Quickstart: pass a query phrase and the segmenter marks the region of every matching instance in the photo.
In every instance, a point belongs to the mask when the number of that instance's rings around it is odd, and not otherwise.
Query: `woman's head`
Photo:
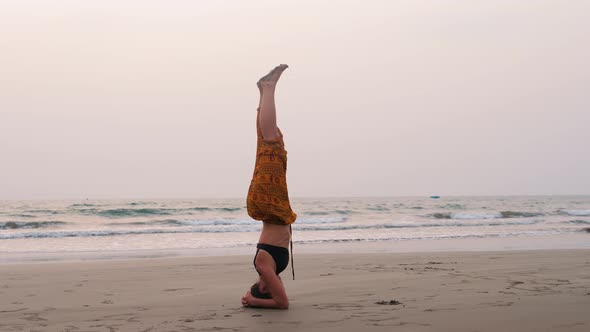
[[[262,299],[271,299],[272,297],[271,295],[266,288],[266,286],[264,282],[260,279],[252,285],[250,291],[251,295],[254,297]]]

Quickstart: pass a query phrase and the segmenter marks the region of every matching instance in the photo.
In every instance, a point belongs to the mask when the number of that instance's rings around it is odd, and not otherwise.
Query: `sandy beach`
[[[587,331],[590,326],[590,250],[557,250],[376,254],[298,254],[295,261],[296,281],[290,280],[288,273],[283,276],[290,299],[290,309],[285,311],[244,308],[240,306],[240,298],[256,276],[251,264],[251,256],[197,257],[14,264],[0,264],[0,331],[294,331],[579,331]]]

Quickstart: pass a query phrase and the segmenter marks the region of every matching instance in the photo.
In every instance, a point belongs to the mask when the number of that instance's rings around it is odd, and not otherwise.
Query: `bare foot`
[[[284,70],[288,68],[288,65],[284,64],[280,64],[282,65],[277,66],[266,75],[259,79],[257,83],[258,88],[261,90],[266,87],[275,87]]]

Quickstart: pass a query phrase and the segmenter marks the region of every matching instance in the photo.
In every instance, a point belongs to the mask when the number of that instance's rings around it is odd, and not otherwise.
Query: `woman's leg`
[[[289,67],[283,64],[276,67],[268,74],[260,79],[257,84],[260,90],[261,94],[258,119],[263,138],[265,140],[275,140],[279,138],[279,133],[277,129],[275,98],[275,93],[276,85],[283,71]]]

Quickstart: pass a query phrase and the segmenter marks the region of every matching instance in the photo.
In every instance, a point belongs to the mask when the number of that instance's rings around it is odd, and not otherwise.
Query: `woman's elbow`
[[[289,308],[289,303],[288,299],[286,299],[282,301],[275,301],[277,305],[278,309],[282,309],[284,310]]]

